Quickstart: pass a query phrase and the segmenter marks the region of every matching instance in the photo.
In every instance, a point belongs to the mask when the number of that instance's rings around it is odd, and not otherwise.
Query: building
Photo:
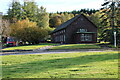
[[[59,43],[96,43],[97,41],[97,28],[95,24],[88,19],[85,15],[81,14],[79,15],[78,15],[71,19],[65,22],[56,28],[51,34],[52,42]]]

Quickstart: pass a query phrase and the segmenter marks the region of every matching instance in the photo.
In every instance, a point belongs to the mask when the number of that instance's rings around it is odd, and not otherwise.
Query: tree
[[[53,27],[51,28],[55,27],[54,28],[60,26],[58,25],[62,24],[61,16],[59,14],[55,13],[54,13],[49,17],[51,17],[49,21],[50,25],[50,27]]]
[[[41,6],[37,15],[37,25],[40,27],[44,27],[42,28],[49,27],[49,15],[46,11],[46,7],[45,9],[43,6]]]
[[[107,0],[105,0],[105,3],[101,5],[105,7],[102,8],[102,12],[100,13],[102,13],[101,18],[103,18],[102,24],[103,22],[106,26],[107,25],[109,24],[110,26],[104,29],[102,34],[103,34],[107,33],[106,36],[106,37],[103,36],[105,35],[102,35],[102,39],[105,40],[107,39],[104,39],[109,37],[109,39],[106,40],[108,41],[111,43],[115,43],[114,42],[113,38],[114,40],[113,32],[116,31],[118,35],[119,30],[118,32],[117,29],[118,31],[117,26],[118,23],[116,22],[120,22],[119,21],[117,17],[117,14],[116,14],[119,8],[120,1],[119,0],[113,1],[112,2]],[[108,35],[109,32],[109,34],[110,34],[112,35]],[[106,15],[106,19],[105,17]]]
[[[30,22],[27,18],[26,20],[18,21],[17,22],[10,25],[11,29],[11,36],[15,37],[19,40],[22,40],[23,42],[27,42],[31,43],[36,44],[40,42],[40,40],[44,40],[44,39],[48,34],[48,32],[43,28],[38,27],[36,26],[36,22]]]
[[[0,21],[1,21],[0,24],[1,22],[0,27],[0,42],[2,43],[1,46],[3,46],[3,45],[6,41],[6,37],[10,36],[10,27],[9,26],[10,24],[8,20],[3,19],[1,20]]]
[[[44,40],[44,39],[48,34],[46,30],[38,27],[25,27],[27,28],[23,28],[18,30],[16,35],[18,36],[15,36],[24,42],[28,42],[34,44],[38,44],[39,42]]]
[[[15,23],[17,20],[21,20],[22,16],[22,15],[21,11],[22,13],[21,7],[22,7],[20,3],[21,2],[17,2],[13,1],[11,4],[11,5],[8,10],[7,15],[8,13],[8,19],[9,19],[11,23]]]
[[[64,13],[60,12],[61,13],[58,12],[56,13],[50,13],[50,18],[49,23],[50,27],[55,27],[53,28],[57,27],[68,20],[74,17],[75,16],[71,13],[68,14],[68,12],[62,12]]]
[[[24,6],[23,4],[22,9],[23,19],[29,18],[28,19],[31,21],[36,22],[37,20],[37,16],[39,9],[35,2],[33,2],[27,1],[29,2],[24,2]]]
[[[72,18],[70,16],[68,13],[64,13],[64,14],[66,21]]]
[[[9,33],[10,29],[9,24],[10,26],[10,24],[8,20],[2,20],[2,24],[0,26],[0,35],[2,35],[2,37],[8,37],[10,32]]]
[[[100,22],[102,21],[99,17],[101,16],[100,12],[95,12],[97,13],[92,14],[89,16],[87,17],[97,26],[98,30],[98,37],[102,36],[101,35],[102,29],[100,29],[104,27],[103,26]],[[102,27],[101,28],[101,26],[102,26]]]
[[[62,12],[61,17],[61,21],[63,24],[66,20],[66,18],[64,14]]]

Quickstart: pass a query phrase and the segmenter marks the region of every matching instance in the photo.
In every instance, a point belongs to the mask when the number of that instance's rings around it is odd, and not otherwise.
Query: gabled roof
[[[96,27],[96,25],[92,22],[85,16],[83,14],[79,14],[81,15],[78,15],[67,21],[62,24],[55,29],[52,33],[56,32],[63,29],[67,28],[68,26],[69,25],[77,19],[82,15],[83,16]]]

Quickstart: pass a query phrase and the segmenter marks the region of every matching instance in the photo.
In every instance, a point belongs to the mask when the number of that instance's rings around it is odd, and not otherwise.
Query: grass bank
[[[92,52],[86,53],[88,52],[72,53],[52,54],[40,54],[32,55],[34,54],[28,55],[14,55],[0,56],[3,60],[2,63],[3,69],[2,67],[3,73],[3,78],[118,78],[118,53],[117,51],[113,51],[111,52]]]
[[[50,49],[54,50],[67,49],[100,49],[101,47],[96,44],[64,44],[66,45],[62,45],[51,48]]]
[[[34,45],[21,46],[9,47],[1,50],[28,50],[37,49],[42,47],[49,46],[57,45],[58,44],[48,43],[40,43],[42,44]]]

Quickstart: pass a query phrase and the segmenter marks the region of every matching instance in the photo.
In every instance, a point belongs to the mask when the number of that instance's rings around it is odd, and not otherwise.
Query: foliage
[[[44,40],[44,39],[48,34],[48,32],[43,28],[41,28],[37,27],[35,22],[31,22],[27,19],[25,20],[19,21],[13,24],[11,24],[11,36],[13,36],[20,40],[24,41],[22,42],[27,42],[31,43],[36,44],[40,42],[40,40]]]
[[[21,2],[15,2],[13,1],[10,8],[8,10],[8,15],[4,17],[10,20],[12,24],[13,23],[14,23],[18,21],[19,20],[23,20],[27,18],[28,19],[33,22],[36,22],[37,24],[37,26],[42,27],[49,27],[49,14],[47,13],[45,8],[41,6],[39,9],[37,5],[34,1],[32,2],[28,2],[30,1],[25,2],[25,0],[23,5],[21,4],[19,3]]]
[[[103,28],[103,25],[99,22],[103,21],[99,18],[101,15],[99,11],[95,13],[90,15],[87,15],[88,18],[97,26],[98,30],[98,37],[100,37],[102,30],[101,28]]]
[[[49,15],[50,19],[49,22],[49,26],[53,28],[54,26],[54,28],[60,25],[61,24],[62,24],[60,17],[60,15],[56,13],[50,13],[50,17]]]
[[[90,15],[95,13],[100,10],[90,9],[82,9],[80,10],[76,10],[78,11],[74,10],[69,12],[64,11],[66,12],[58,12],[56,13],[61,14],[64,13],[62,14],[68,13],[69,14],[73,14],[74,16],[81,13],[85,13]]]
[[[37,21],[36,21],[39,27],[41,27],[46,28],[44,27],[49,27],[49,15],[46,11],[46,8],[42,7],[44,6],[41,6],[37,15]]]
[[[17,36],[16,37],[20,39],[24,42],[28,42],[33,44],[37,44],[42,40],[44,40],[44,37],[48,34],[46,33],[48,32],[43,29],[36,27],[29,27],[31,28],[27,28],[19,29],[19,31],[17,31]],[[23,36],[23,34],[24,34],[24,35]]]
[[[49,23],[50,27],[55,27],[55,28],[68,20],[81,13],[85,14],[85,15],[89,16],[93,14],[99,10],[91,9],[82,9],[77,11],[76,10],[69,12],[60,12],[54,13],[50,13],[50,17],[48,18],[50,18]]]
[[[102,10],[101,11],[102,14],[100,18],[104,19],[102,21],[102,25],[103,23],[105,27],[103,29],[102,36],[101,34],[101,39],[106,41],[106,40],[110,42],[110,43],[114,43],[114,37],[113,32],[117,32],[117,37],[120,37],[118,36],[119,32],[119,27],[118,29],[119,25],[119,22],[118,24],[119,20],[118,18],[119,12],[119,4],[120,4],[119,0],[114,1],[116,2],[111,2],[106,0],[104,4],[101,6],[104,6]],[[119,43],[119,40],[118,42],[119,39],[117,39],[117,43]]]
[[[37,5],[33,0],[32,2],[28,1],[27,1],[22,4],[21,5],[19,1],[17,2],[15,2],[13,1],[10,8],[8,10],[8,15],[6,16],[5,17],[11,21],[13,23],[19,20],[22,20],[28,18],[29,20],[37,23],[37,26],[42,27],[50,27],[48,26],[52,27],[56,27],[63,23],[64,22],[72,18],[77,14],[84,13],[91,14],[96,12],[98,10],[90,9],[92,10],[88,9],[82,9],[78,11],[66,12],[60,12],[54,13],[50,13],[50,17],[49,15],[46,11],[46,7],[45,9],[42,5],[39,9]]]
[[[24,19],[28,18],[30,21],[36,22],[37,20],[38,7],[35,2],[31,2],[27,1],[29,2],[24,2],[24,6],[23,4],[22,7],[23,11],[22,9],[23,16],[23,20]]]
[[[52,27],[56,28],[57,27],[68,20],[74,17],[74,15],[73,14],[63,13],[59,14],[55,13],[51,13],[50,16],[49,24],[51,28]]]
[[[21,10],[22,12],[21,7],[22,7],[20,3],[21,2],[14,2],[14,0],[11,4],[11,5],[8,10],[8,14],[7,18],[9,19],[11,23],[15,23],[17,20],[21,20],[22,16]]]
[[[71,53],[53,54],[39,54],[21,55],[14,55],[2,56],[2,68],[3,78],[118,78],[118,52],[116,51],[110,51],[112,52],[107,51],[105,52],[85,52]]]

